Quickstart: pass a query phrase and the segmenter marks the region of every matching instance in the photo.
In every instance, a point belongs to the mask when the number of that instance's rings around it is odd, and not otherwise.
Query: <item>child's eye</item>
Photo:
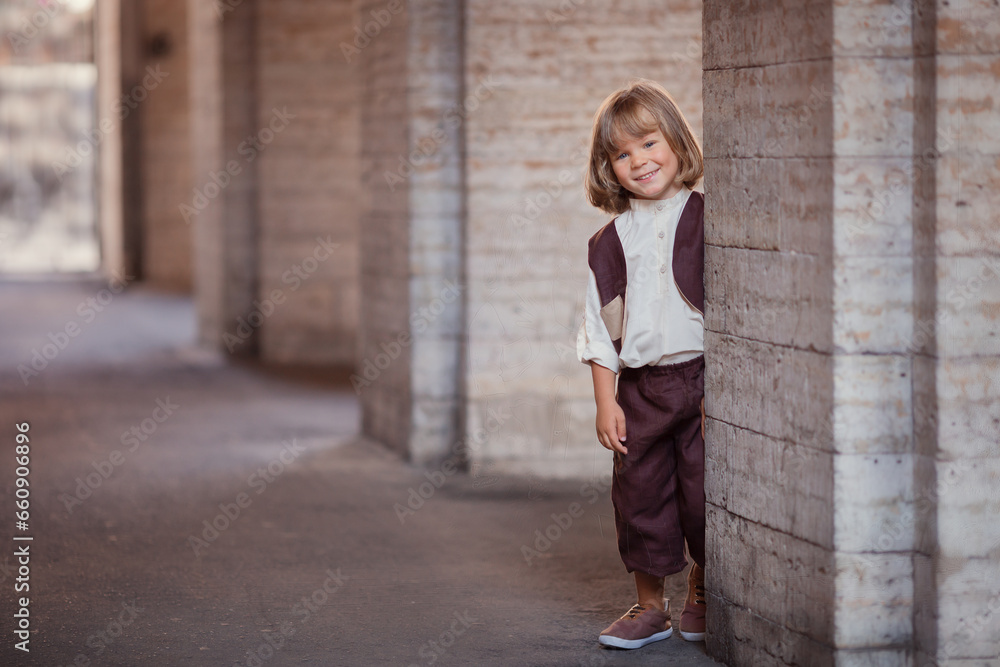
[[[620,160],[625,158],[626,156],[627,158],[627,153],[623,152],[618,155],[616,159]]]
[[[650,140],[645,143],[645,148],[649,148],[650,147],[656,143],[655,140]]]

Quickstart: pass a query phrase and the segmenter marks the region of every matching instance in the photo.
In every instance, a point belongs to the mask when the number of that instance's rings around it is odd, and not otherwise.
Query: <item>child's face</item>
[[[678,160],[661,131],[658,129],[641,137],[632,137],[619,146],[617,153],[609,156],[615,174],[620,184],[640,199],[663,199],[672,197],[681,190],[682,184],[675,182],[678,172]]]

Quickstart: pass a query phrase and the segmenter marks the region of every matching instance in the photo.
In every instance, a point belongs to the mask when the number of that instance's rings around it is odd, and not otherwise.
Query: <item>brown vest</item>
[[[624,324],[624,307],[627,284],[627,271],[624,252],[616,227],[616,218],[600,230],[589,240],[588,263],[594,273],[601,302],[601,316],[610,333],[616,351],[620,354]],[[704,313],[704,194],[693,190],[681,214],[675,234],[672,261],[673,274],[681,294],[698,312]]]

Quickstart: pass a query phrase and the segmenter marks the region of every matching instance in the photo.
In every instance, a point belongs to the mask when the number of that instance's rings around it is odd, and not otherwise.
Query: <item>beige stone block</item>
[[[834,160],[834,215],[833,236],[835,253],[841,256],[909,256],[913,250],[913,199],[915,162],[912,158],[852,157],[839,157]]]
[[[1000,256],[981,256],[977,257],[939,257],[936,261],[938,285],[938,309],[936,320],[938,351],[941,356],[960,356],[969,355],[992,356],[1000,355]]]
[[[1000,479],[1000,462],[995,458],[966,459],[938,464],[937,492],[937,527],[940,556],[947,558],[1000,558],[1000,523],[996,519],[1000,511],[1000,495],[995,490]]]
[[[753,2],[736,4],[722,1],[704,2],[703,19],[705,30],[705,69],[734,68],[819,59],[830,56],[832,47],[833,15],[833,4],[824,2],[797,3],[790,0],[779,2]],[[796,35],[796,40],[787,40],[786,35]]]
[[[585,279],[554,279],[550,281],[526,280],[515,281],[511,280],[477,281],[468,284],[468,310],[467,327],[470,337],[512,340],[526,336],[547,340],[565,340],[568,335],[574,341],[583,313],[583,299],[586,287]]]
[[[913,54],[913,38],[914,4],[911,0],[899,3],[882,2],[878,0],[868,0],[860,2],[833,2],[833,53],[834,57],[847,56],[864,56],[903,57]]]
[[[997,233],[995,213],[1000,205],[1000,156],[962,152],[948,151],[937,160],[935,195],[936,228],[938,248],[942,255],[986,255],[1000,256],[1000,237]]]
[[[779,160],[758,158],[747,159],[707,158],[706,163],[706,244],[819,254],[829,253],[830,245],[830,222],[832,218],[831,162],[828,158],[808,159],[788,158]]]
[[[989,0],[960,0],[960,1],[936,4],[937,36],[937,51],[942,54],[961,54],[995,53],[997,44],[1000,39],[1000,10]]]
[[[834,640],[839,648],[868,648],[904,645],[912,641],[913,567],[909,553],[875,554],[850,554],[838,552],[836,556],[836,593],[833,600],[835,611],[835,622]]]
[[[833,402],[833,366],[831,357],[820,353],[776,346],[706,330],[705,338],[706,358],[706,410],[714,417],[739,427],[755,431],[779,440],[789,440],[808,447],[828,451],[833,448],[830,412]],[[723,369],[739,369],[738,373],[726,373]],[[785,397],[780,401],[772,400],[775,395]]]
[[[913,550],[915,522],[913,457],[908,454],[868,455],[836,454],[833,459],[834,490],[833,495],[835,543],[837,549],[850,552],[904,552]]]
[[[756,613],[756,611],[738,606],[725,599],[712,594],[709,583],[708,605],[711,610],[707,616],[707,634],[706,645],[709,655],[729,665],[752,665],[756,667],[784,667],[788,665],[809,665],[813,667],[831,667],[833,663],[833,650],[828,646],[805,635],[791,631],[779,623],[772,622]],[[705,576],[711,577],[711,568]]]
[[[829,61],[821,60],[776,65],[761,68],[760,77],[751,80],[760,88],[753,89],[749,99],[759,104],[757,117],[762,129],[759,145],[752,147],[754,153],[770,156],[823,157],[832,155],[832,142],[835,138],[834,107],[839,96],[834,68]]]
[[[938,150],[942,152],[975,153],[995,156],[1000,154],[1000,119],[995,109],[996,81],[1000,67],[1000,54],[994,53],[987,55],[938,55],[936,75],[937,97]],[[942,146],[954,146],[947,150]]]
[[[1000,650],[1000,561],[995,556],[989,559],[960,557],[941,559],[937,562],[938,606],[938,655],[951,660],[962,658],[995,658]]]
[[[706,316],[706,327],[742,337],[805,349],[832,351],[829,320],[831,292],[829,260],[811,255],[720,248],[708,246],[706,250],[706,287],[709,298]]]
[[[905,649],[869,649],[849,649],[837,651],[834,664],[838,667],[909,667],[912,663],[909,651]]]
[[[546,395],[521,392],[514,395],[499,394],[468,402],[466,440],[471,460],[478,463],[494,463],[499,471],[541,474],[552,477],[581,476],[592,473],[595,447],[602,449],[596,442],[596,438],[566,437],[571,433],[582,434],[584,429],[581,421],[573,411],[574,402],[566,403]]]
[[[829,61],[811,61],[734,70],[711,70],[704,73],[705,110],[704,115],[707,157],[738,156],[742,157],[763,156],[825,157],[832,154],[832,102],[835,97],[833,86],[833,69]]]
[[[1000,451],[1000,362],[996,358],[971,358],[944,360],[938,366],[936,389],[939,402],[932,413],[934,420],[930,425],[936,427],[938,452],[945,460],[959,462],[969,459],[998,456]]]
[[[834,151],[837,156],[911,156],[913,152],[914,109],[913,61],[907,58],[836,59],[833,69],[834,93],[832,102],[834,131]]]
[[[457,389],[455,384],[459,371],[458,343],[455,339],[419,337],[412,342],[411,362],[412,368],[411,372],[415,390],[419,390],[421,397],[442,401],[457,396]],[[398,347],[389,345],[389,352],[395,351]],[[399,343],[399,348],[404,346]]]
[[[566,9],[557,5],[535,5],[516,13],[508,6],[495,13],[495,5],[488,10],[470,12],[467,59],[469,72],[492,71],[502,78],[513,77],[529,87],[559,85],[564,81],[590,80],[596,88],[609,90],[639,72],[668,72],[673,68],[687,67],[700,70],[701,50],[700,12],[693,4],[667,12],[647,4],[631,3],[581,3]],[[634,49],[636,43],[657,44],[658,48]],[[561,58],[568,51],[577,55],[571,59]]]
[[[831,454],[791,443],[779,441],[712,419],[706,428],[706,495],[709,502],[748,519],[826,548],[833,548],[833,514],[832,507],[834,471]]]
[[[833,595],[832,553],[815,545],[763,526],[710,505],[707,510],[708,540],[706,557],[709,564],[706,586],[714,594],[736,605],[753,611],[771,622],[784,626],[788,631],[803,634],[817,641],[828,643],[832,633],[833,607],[828,604],[812,604],[814,600],[831,599]],[[749,571],[755,573],[751,578],[744,575]]]
[[[836,355],[833,360],[836,449],[839,453],[882,454],[904,453],[910,451],[912,439],[911,364],[908,357],[892,355]]]
[[[481,337],[475,339],[469,351],[468,390],[470,397],[499,393],[516,395],[520,392],[554,391],[564,383],[569,374],[578,374],[580,363],[567,357],[563,361],[555,354],[550,354],[551,342],[522,331],[522,334],[500,339]]]
[[[833,298],[834,309],[833,334],[835,348],[849,354],[866,353],[907,353],[913,346],[913,273],[912,260],[907,257],[839,257],[834,259],[835,284]]]
[[[415,395],[411,420],[412,429],[409,440],[410,460],[415,464],[433,467],[440,462],[455,457],[454,443],[460,441],[460,435],[456,429],[455,412],[459,406],[456,399],[436,399],[423,395]]]

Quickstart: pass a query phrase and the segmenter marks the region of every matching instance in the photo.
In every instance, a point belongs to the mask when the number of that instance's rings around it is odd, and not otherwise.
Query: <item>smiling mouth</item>
[[[658,173],[659,169],[649,173],[635,179],[637,181],[644,182],[649,180]]]

